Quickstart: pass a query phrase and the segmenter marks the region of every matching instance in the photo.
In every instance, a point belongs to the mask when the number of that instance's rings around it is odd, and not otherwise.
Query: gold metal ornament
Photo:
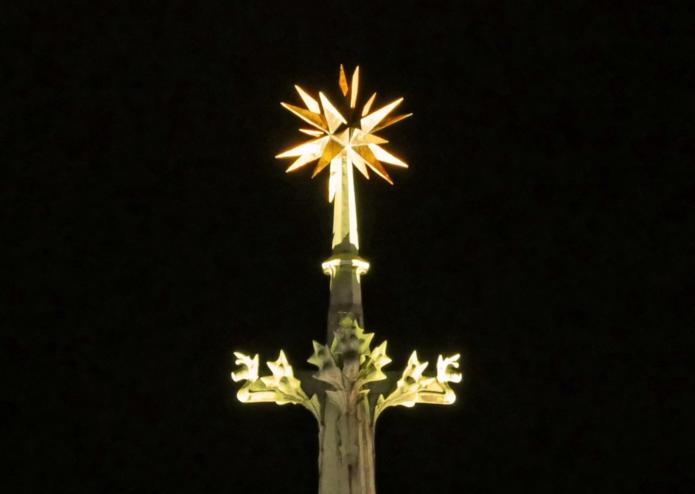
[[[349,85],[342,64],[339,74],[339,87],[344,98],[340,105],[334,105],[323,92],[318,92],[318,100],[296,84],[295,88],[306,108],[282,102],[282,106],[315,129],[300,129],[300,131],[315,138],[280,153],[275,158],[296,158],[285,171],[293,172],[312,162],[317,161],[312,178],[334,161],[339,164],[341,158],[346,160],[368,179],[368,169],[393,185],[392,180],[382,163],[404,168],[408,166],[404,161],[385,150],[382,146],[389,141],[376,135],[377,132],[406,118],[410,117],[413,113],[406,113],[395,116],[389,116],[403,102],[402,97],[372,112],[371,108],[375,101],[376,92],[359,108],[359,66],[355,68]],[[329,186],[329,201],[332,202],[337,188]]]

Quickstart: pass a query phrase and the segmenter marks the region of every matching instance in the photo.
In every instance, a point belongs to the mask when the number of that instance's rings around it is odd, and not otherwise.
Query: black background
[[[377,482],[380,493],[623,492],[685,492],[693,467],[676,450],[686,445],[685,362],[690,343],[680,339],[693,296],[693,62],[693,19],[678,4],[658,2],[425,2],[371,3],[221,2],[214,4],[176,2],[49,3],[39,7],[4,7],[3,31],[15,33],[2,77],[11,97],[4,111],[3,142],[13,180],[2,180],[9,276],[3,286],[9,332],[3,338],[3,359],[14,367],[3,391],[6,481],[17,492],[40,492],[301,493],[316,492],[316,425],[300,407],[238,404],[230,378],[233,348],[273,358],[281,347],[299,369],[324,331],[329,288],[319,264],[329,253],[331,210],[326,201],[326,176],[311,181],[306,171],[288,176],[274,154],[297,141],[299,121],[278,104],[298,101],[291,85],[337,93],[337,64],[361,65],[365,92],[378,91],[381,104],[401,94],[414,117],[386,131],[392,149],[411,164],[410,170],[393,170],[395,188],[377,179],[357,183],[362,254],[373,264],[363,283],[366,327],[388,341],[395,371],[402,368],[412,348],[431,361],[440,353],[462,352],[465,377],[455,406],[389,409],[377,427]]]

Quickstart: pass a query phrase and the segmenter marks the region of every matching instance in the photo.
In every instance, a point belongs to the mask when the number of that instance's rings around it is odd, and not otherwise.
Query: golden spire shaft
[[[344,152],[337,157],[333,159],[331,165],[331,180],[337,180],[335,199],[334,197],[332,248],[333,252],[358,251],[359,246],[354,179],[351,160]]]

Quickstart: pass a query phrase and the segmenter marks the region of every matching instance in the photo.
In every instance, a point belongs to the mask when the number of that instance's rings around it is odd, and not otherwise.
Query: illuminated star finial
[[[292,105],[282,102],[282,106],[313,127],[301,128],[301,132],[314,138],[277,155],[276,158],[296,158],[286,171],[291,172],[318,160],[311,177],[315,177],[336,158],[343,157],[369,179],[368,168],[391,184],[394,184],[382,163],[407,168],[407,164],[384,149],[381,145],[389,142],[374,133],[413,115],[410,113],[391,116],[392,111],[404,100],[400,98],[374,111],[370,111],[376,97],[376,92],[359,108],[358,102],[359,90],[359,67],[356,67],[349,83],[342,65],[339,74],[339,87],[345,100],[338,109],[322,92],[318,92],[318,101],[299,86],[295,87],[306,108]],[[338,186],[336,174],[332,173],[329,182],[329,201],[333,201]]]

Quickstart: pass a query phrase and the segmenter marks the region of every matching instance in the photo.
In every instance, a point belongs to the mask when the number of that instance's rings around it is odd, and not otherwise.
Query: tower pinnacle
[[[295,161],[287,168],[288,173],[317,160],[312,178],[329,165],[328,198],[334,207],[331,255],[322,265],[324,272],[330,276],[330,300],[327,343],[313,342],[313,353],[307,362],[319,368],[315,373],[297,376],[282,350],[276,360],[266,362],[271,375],[259,375],[259,357],[235,352],[236,363],[241,369],[231,374],[234,381],[245,381],[236,396],[243,402],[272,402],[282,405],[291,403],[303,406],[317,419],[319,431],[319,494],[376,494],[374,436],[376,420],[385,409],[395,406],[411,407],[418,403],[447,405],[454,402],[456,396],[448,383],[461,381],[462,375],[457,371],[459,355],[437,358],[436,375],[424,375],[429,363],[420,361],[414,351],[401,375],[381,371],[391,361],[386,352],[386,341],[372,348],[373,333],[364,332],[360,281],[369,268],[369,263],[360,257],[353,167],[369,179],[368,169],[393,184],[381,162],[402,167],[408,165],[380,146],[388,142],[374,133],[411,115],[390,116],[402,98],[371,112],[376,92],[359,108],[359,68],[355,69],[349,84],[341,65],[338,83],[344,100],[339,109],[320,91],[316,100],[299,86],[295,87],[306,108],[283,103],[284,107],[313,127],[299,129],[312,139],[278,155],[278,158],[294,157]]]

